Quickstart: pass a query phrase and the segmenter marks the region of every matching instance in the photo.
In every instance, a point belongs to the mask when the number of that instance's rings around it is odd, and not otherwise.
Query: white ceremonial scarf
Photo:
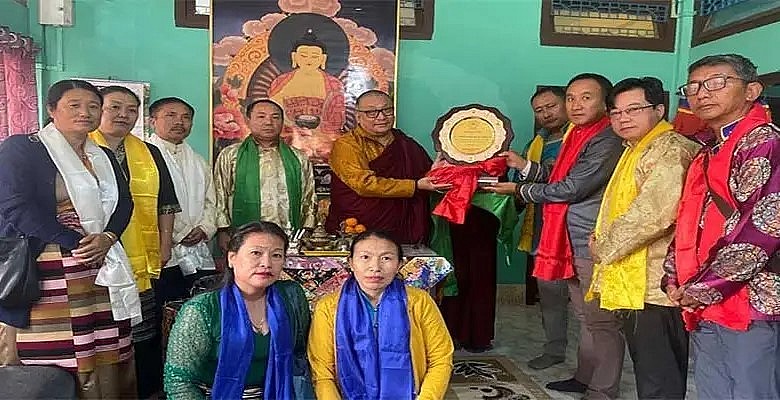
[[[103,232],[118,203],[119,193],[115,173],[109,158],[104,151],[88,138],[85,143],[85,151],[92,165],[97,178],[90,173],[61,133],[51,123],[43,128],[38,135],[62,177],[71,201],[78,215],[82,228],[90,234]],[[141,321],[141,303],[129,260],[121,243],[117,242],[109,250],[95,280],[95,284],[108,288],[113,317],[117,321],[131,319],[135,323]]]
[[[199,270],[215,270],[215,263],[207,242],[201,242],[193,246],[184,246],[180,242],[192,229],[196,228],[204,216],[205,209],[206,183],[206,174],[211,172],[206,171],[193,149],[186,142],[180,145],[181,151],[178,161],[167,149],[165,141],[155,134],[147,141],[159,148],[169,170],[182,211],[175,215],[173,236],[175,245],[172,250],[171,258],[165,267],[170,267],[178,265],[184,276],[196,273]]]

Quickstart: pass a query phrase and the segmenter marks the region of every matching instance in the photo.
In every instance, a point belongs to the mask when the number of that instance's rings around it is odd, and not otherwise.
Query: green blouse
[[[169,337],[164,373],[164,386],[168,399],[206,399],[205,393],[198,386],[212,387],[218,363],[218,357],[221,334],[221,310],[218,290],[201,294],[186,302],[178,313]],[[302,289],[295,283],[288,281],[279,281],[275,284],[281,290],[286,308],[296,334],[301,340],[296,339],[296,354],[305,354],[305,338],[308,334],[309,320],[308,306]],[[244,385],[263,387],[265,378],[271,335],[256,334],[254,336],[254,351],[248,373]]]

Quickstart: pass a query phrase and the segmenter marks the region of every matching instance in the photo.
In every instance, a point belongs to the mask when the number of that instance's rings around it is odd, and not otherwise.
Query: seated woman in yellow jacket
[[[452,369],[453,343],[442,317],[435,303],[428,293],[419,289],[405,286],[396,276],[401,265],[402,253],[401,246],[384,233],[368,231],[359,235],[354,239],[350,253],[349,262],[354,275],[344,285],[340,293],[333,293],[320,300],[315,309],[310,332],[308,353],[316,395],[319,400],[345,399],[444,399]]]

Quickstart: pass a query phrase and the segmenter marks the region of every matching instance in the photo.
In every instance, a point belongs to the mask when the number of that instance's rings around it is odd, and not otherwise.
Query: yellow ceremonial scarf
[[[590,301],[600,296],[600,308],[607,310],[639,310],[644,308],[644,301],[647,288],[647,246],[611,264],[594,264],[592,283],[584,300]],[[663,119],[634,146],[626,148],[616,167],[605,191],[596,224],[595,233],[597,237],[616,219],[626,212],[638,193],[635,175],[636,166],[646,148],[660,135],[673,130],[673,126]]]
[[[128,134],[124,139],[124,143],[129,171],[130,189],[134,205],[133,212],[129,223],[121,237],[122,244],[130,260],[134,276],[139,292],[151,289],[151,278],[158,278],[161,270],[160,246],[158,218],[159,172],[146,144],[132,134]],[[104,136],[98,129],[89,134],[91,139],[99,145],[107,147]]]
[[[517,250],[529,253],[531,252],[533,239],[534,229],[535,210],[532,204],[528,204],[525,209],[525,213],[520,233],[520,237]],[[528,161],[537,162],[537,163],[541,162],[545,141],[541,135],[536,135],[530,144],[528,148],[526,156]],[[562,139],[563,141],[573,128],[575,124],[569,124]]]
[[[532,241],[534,230],[534,225],[535,211],[532,204],[528,204],[525,209],[525,214],[521,230],[518,250],[530,253],[532,249]],[[528,161],[540,163],[544,145],[544,138],[540,135],[536,135],[530,144],[528,148],[526,156]]]

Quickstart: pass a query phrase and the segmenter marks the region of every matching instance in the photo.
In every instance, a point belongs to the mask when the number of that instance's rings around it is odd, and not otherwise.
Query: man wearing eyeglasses
[[[747,58],[734,54],[706,56],[689,66],[688,82],[680,88],[681,94],[686,97],[694,114],[706,122],[710,130],[699,137],[705,147],[693,161],[687,175],[678,215],[674,242],[668,254],[662,286],[673,303],[682,307],[686,328],[692,331],[696,386],[698,398],[780,399],[780,270],[777,255],[780,243],[780,129],[771,123],[766,111],[757,100],[764,88],[757,80],[757,67]]]
[[[620,331],[622,324],[614,314],[600,309],[597,303],[584,301],[585,293],[590,285],[593,267],[588,241],[593,230],[604,190],[623,149],[621,140],[612,130],[606,112],[606,97],[613,85],[605,76],[585,72],[572,78],[566,87],[566,110],[570,122],[558,158],[553,166],[528,161],[513,152],[505,152],[508,166],[520,170],[523,178],[523,183],[501,182],[488,189],[498,193],[514,193],[519,202],[543,204],[543,224],[534,267],[534,277],[545,281],[567,280],[571,302],[580,324],[580,338],[577,370],[571,379],[548,383],[545,387],[556,391],[584,393],[586,399],[605,399],[618,397],[625,344]]]
[[[332,170],[330,211],[326,221],[326,229],[331,232],[337,231],[341,222],[348,218],[355,218],[369,229],[384,230],[400,242],[409,244],[426,242],[430,231],[430,214],[427,191],[446,189],[448,185],[436,184],[425,176],[433,163],[425,150],[414,140],[399,130],[393,128],[394,118],[394,108],[390,96],[378,90],[371,90],[360,95],[356,102],[356,109],[358,126],[334,142],[330,160]]]
[[[688,337],[678,310],[661,290],[662,265],[673,236],[673,227],[687,169],[699,149],[699,145],[675,132],[672,125],[664,119],[663,88],[658,78],[627,78],[616,84],[606,99],[612,128],[624,141],[626,147],[605,191],[590,246],[595,264],[592,282],[586,300],[593,298],[607,311],[623,311],[623,331],[634,366],[638,399],[684,399],[687,389]]]

